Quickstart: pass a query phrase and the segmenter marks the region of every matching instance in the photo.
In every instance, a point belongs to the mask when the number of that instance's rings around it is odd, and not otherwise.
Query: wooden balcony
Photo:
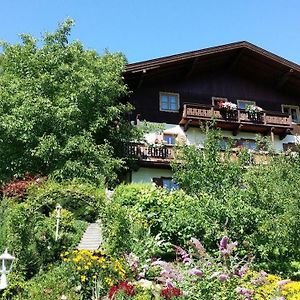
[[[169,167],[171,161],[175,159],[175,151],[174,146],[170,145],[164,145],[158,146],[148,145],[140,143],[129,143],[125,145],[125,153],[128,158],[138,161],[142,165],[146,165],[156,167]],[[249,164],[260,164],[269,163],[270,157],[267,152],[251,152]],[[231,159],[235,160],[239,157],[240,150],[239,148],[233,148],[231,154]],[[224,154],[222,150],[220,154],[222,158]]]
[[[179,124],[184,126],[186,131],[190,125],[199,126],[200,122],[215,121],[216,127],[226,130],[231,130],[235,136],[240,131],[245,131],[266,134],[274,133],[279,135],[280,139],[282,139],[292,131],[292,121],[290,115],[278,112],[265,111],[258,113],[251,114],[244,110],[240,109],[233,111],[224,110],[224,109],[213,106],[197,104],[184,104],[182,118]]]
[[[148,145],[141,143],[129,143],[125,145],[125,153],[126,157],[142,162],[142,164],[157,165],[165,166],[166,165],[168,166],[171,160],[175,159],[174,152],[174,147],[171,145]]]

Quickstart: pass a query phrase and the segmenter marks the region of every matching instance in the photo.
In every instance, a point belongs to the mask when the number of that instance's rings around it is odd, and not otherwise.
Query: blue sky
[[[80,39],[86,48],[94,49],[101,53],[107,48],[111,51],[120,51],[125,54],[129,62],[134,62],[228,43],[238,41],[246,40],[294,62],[300,64],[300,0],[294,0],[210,0],[67,0],[0,0],[0,39],[13,43],[18,42],[18,33],[30,33],[37,37],[46,31],[54,31],[58,23],[69,17],[73,18],[76,24],[72,32],[71,39]]]

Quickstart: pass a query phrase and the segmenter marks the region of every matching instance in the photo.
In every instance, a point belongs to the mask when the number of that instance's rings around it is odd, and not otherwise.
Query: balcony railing
[[[168,145],[159,145],[161,146],[155,145],[156,146],[151,145],[147,145],[140,143],[129,143],[125,145],[125,153],[127,157],[133,159],[146,163],[160,163],[164,165],[169,165],[170,162],[175,159],[175,153],[174,146]],[[271,159],[267,152],[251,152],[249,164],[262,164],[266,163]],[[231,160],[235,160],[239,157],[240,149],[236,148],[232,149],[231,156]],[[221,157],[223,157],[224,153],[222,150],[220,153]]]
[[[185,125],[188,123],[203,121],[214,120],[218,126],[224,129],[231,129],[238,128],[246,131],[261,132],[267,131],[271,129],[274,130],[275,134],[281,134],[287,129],[292,130],[292,121],[290,115],[278,112],[265,111],[256,113],[250,113],[242,109],[238,109],[234,111],[226,110],[218,107],[198,104],[184,104],[182,119],[180,122],[181,125]]]
[[[163,161],[167,160],[174,159],[174,151],[173,146],[165,145],[148,145],[140,143],[129,143],[125,145],[125,155],[130,158],[136,159],[144,161]]]

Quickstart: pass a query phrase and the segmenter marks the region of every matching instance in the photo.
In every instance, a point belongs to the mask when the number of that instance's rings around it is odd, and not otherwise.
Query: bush
[[[68,299],[77,300],[82,299],[70,280],[70,273],[64,264],[55,264],[57,265],[52,265],[44,271],[41,272],[31,279],[26,282],[22,282],[19,277],[17,282],[12,278],[16,274],[11,274],[9,282],[9,287],[3,291],[2,299],[27,300],[35,299],[33,300],[42,300],[46,299],[53,300],[62,299],[63,294]]]
[[[95,186],[77,181],[59,183],[52,181],[48,181],[41,186],[32,185],[27,192],[27,197],[23,199],[3,197],[0,207],[0,243],[2,250],[6,247],[16,255],[16,269],[28,279],[35,275],[39,270],[43,269],[50,263],[57,261],[61,252],[66,249],[75,247],[78,243],[86,227],[86,221],[91,222],[98,218],[98,214],[104,204],[104,190]],[[55,207],[59,202],[62,206],[59,234],[59,240],[55,242],[56,215]]]
[[[49,216],[43,215],[27,202],[20,203],[16,203],[11,200],[5,199],[1,205],[6,205],[5,214],[1,216],[1,222],[0,243],[3,248],[6,247],[16,256],[15,269],[19,271],[27,279],[35,275],[41,269],[45,268],[47,264],[55,262],[59,257],[59,253],[64,249],[71,247],[75,247],[78,243],[82,234],[86,227],[85,221],[75,220],[73,214],[66,210],[62,210],[59,234],[59,239],[55,242],[55,232],[56,220],[55,211],[51,212]]]
[[[49,215],[51,211],[53,211],[58,203],[63,207],[73,213],[75,218],[80,220],[84,220],[88,222],[94,222],[98,217],[100,212],[104,206],[105,196],[104,188],[98,188],[94,185],[77,180],[59,182],[48,180],[44,185],[38,188],[33,186],[28,195],[28,201],[42,213],[45,215]]]
[[[115,191],[113,199],[107,206],[105,214],[103,218],[104,222],[105,236],[107,240],[108,247],[114,252],[120,253],[134,250],[140,254],[146,255],[161,254],[160,246],[174,244],[182,244],[192,236],[196,234],[203,236],[203,228],[204,220],[201,206],[198,200],[187,195],[182,191],[175,191],[169,192],[164,189],[154,187],[150,185],[136,184],[120,185]],[[203,194],[203,201],[209,198],[207,195]],[[148,247],[145,250],[145,243]],[[169,250],[165,247],[164,251]]]

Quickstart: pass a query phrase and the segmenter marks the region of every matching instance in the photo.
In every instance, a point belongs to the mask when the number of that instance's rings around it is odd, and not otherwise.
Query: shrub
[[[52,300],[63,299],[62,296],[64,296],[68,299],[77,300],[82,299],[78,290],[72,284],[70,280],[70,273],[64,264],[56,264],[50,266],[46,269],[35,276],[31,279],[26,282],[21,283],[23,282],[19,277],[17,282],[14,279],[15,274],[11,274],[8,288],[4,290],[3,296],[0,299],[29,300],[42,300],[47,299]]]
[[[28,195],[28,201],[42,213],[45,215],[49,215],[51,211],[53,211],[58,203],[64,208],[73,213],[76,219],[83,220],[90,222],[94,222],[98,217],[100,212],[104,206],[105,196],[104,188],[98,188],[94,185],[77,180],[58,182],[49,180],[42,186],[38,188],[33,186]]]

